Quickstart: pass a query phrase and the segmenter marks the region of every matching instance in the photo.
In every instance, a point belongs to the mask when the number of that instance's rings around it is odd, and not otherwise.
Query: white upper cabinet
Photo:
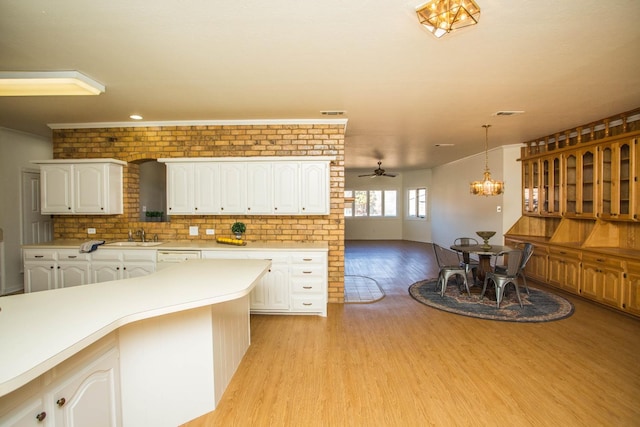
[[[82,160],[49,160],[32,162],[40,165],[41,173],[41,214],[123,214],[123,167],[127,162],[111,159],[84,159]]]
[[[167,163],[167,199],[169,203],[169,214],[210,214],[231,215],[235,214],[256,215],[329,215],[329,162],[334,159],[330,157],[261,157],[259,158],[164,158],[157,161]]]
[[[247,165],[243,162],[231,162],[227,163],[220,163],[220,182],[219,186],[220,192],[220,214],[244,214],[247,210]]]
[[[327,162],[306,162],[301,165],[301,185],[302,189],[301,193],[302,197],[301,205],[302,213],[307,215],[314,214],[320,214],[322,215],[329,214],[329,174]]]

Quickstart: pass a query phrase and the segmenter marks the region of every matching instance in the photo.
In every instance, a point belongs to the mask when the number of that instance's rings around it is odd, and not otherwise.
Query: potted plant
[[[147,219],[148,222],[161,222],[164,212],[160,211],[146,211],[145,215]]]
[[[246,226],[244,223],[240,222],[236,222],[232,224],[231,229],[237,239],[241,239],[242,238],[242,234],[246,231]]]

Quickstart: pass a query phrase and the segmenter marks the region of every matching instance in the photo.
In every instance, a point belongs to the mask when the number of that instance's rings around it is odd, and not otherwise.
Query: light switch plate
[[[192,236],[197,236],[198,234],[198,226],[190,226],[189,229],[189,235]]]
[[[96,234],[96,229],[94,228],[88,228],[87,230],[87,234]]]
[[[497,213],[501,213],[502,211],[502,207],[498,205],[497,208]]]
[[[206,235],[215,235],[215,230],[213,229],[206,229]]]

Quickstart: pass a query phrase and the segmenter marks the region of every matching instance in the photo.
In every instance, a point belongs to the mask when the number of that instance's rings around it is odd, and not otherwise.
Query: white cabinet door
[[[225,215],[228,214],[245,214],[247,205],[246,202],[246,193],[247,189],[246,178],[246,163],[242,162],[230,162],[228,163],[220,163],[220,197],[221,206],[220,213]]]
[[[49,262],[29,262],[24,264],[24,293],[43,291],[46,290],[55,289],[56,285],[56,270],[55,261],[51,261]]]
[[[55,164],[51,165],[41,165],[41,213],[45,214],[69,212],[73,212],[72,187],[72,166],[69,164]]]
[[[142,277],[155,272],[155,263],[125,263],[122,268],[122,278],[127,278]]]
[[[41,427],[44,425],[48,425],[51,418],[45,409],[43,397],[40,395],[27,400],[16,408],[4,416],[0,416],[0,426],[21,427]]]
[[[328,192],[329,186],[329,170],[327,162],[302,162],[301,167],[301,214],[329,214],[329,196]]]
[[[89,262],[75,262],[59,262],[56,269],[57,273],[57,288],[63,288],[84,285],[90,283],[90,266]]]
[[[194,196],[195,202],[194,213],[199,214],[215,214],[220,212],[220,168],[219,164],[211,162],[205,162],[194,164]]]
[[[251,309],[258,310],[266,310],[287,311],[289,308],[289,270],[287,265],[273,264],[268,273],[264,275],[252,292],[251,297]]]
[[[169,163],[167,166],[167,192],[168,214],[191,214],[194,209],[194,165],[191,163]]]
[[[274,214],[296,214],[300,212],[300,199],[299,195],[300,189],[299,162],[275,162],[273,165],[273,192]]]
[[[273,187],[272,178],[272,164],[268,162],[247,163],[247,214],[269,214],[273,213],[273,200],[272,191]]]
[[[92,262],[91,267],[91,277],[92,283],[99,283],[108,281],[119,280],[121,277],[121,265],[119,262],[111,263],[96,262]]]
[[[119,363],[117,350],[113,349],[104,355],[86,366],[76,371],[60,382],[47,397],[55,404],[55,426],[67,427],[78,426],[107,427],[115,427],[121,425],[120,404]]]
[[[108,186],[105,180],[106,176],[106,165],[98,163],[94,164],[73,165],[74,177],[74,213],[89,213],[104,212],[108,209],[106,196],[105,192],[108,191]]]

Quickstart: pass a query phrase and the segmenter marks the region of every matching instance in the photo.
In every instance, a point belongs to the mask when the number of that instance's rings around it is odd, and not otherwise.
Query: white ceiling
[[[414,11],[420,0],[271,0],[120,0],[98,1],[74,0],[0,0],[0,71],[78,70],[106,86],[106,94],[90,97],[0,97],[0,126],[49,136],[51,123],[124,122],[131,113],[141,114],[145,121],[252,119],[321,119],[320,110],[346,110],[347,124],[345,166],[351,170],[373,170],[380,158],[387,171],[427,168],[484,151],[484,123],[491,123],[490,147],[521,142],[640,107],[640,0],[477,0],[482,10],[479,24],[436,39],[419,25]],[[525,110],[524,115],[504,117],[492,115],[499,110]],[[456,144],[452,147],[436,148],[434,144]]]

